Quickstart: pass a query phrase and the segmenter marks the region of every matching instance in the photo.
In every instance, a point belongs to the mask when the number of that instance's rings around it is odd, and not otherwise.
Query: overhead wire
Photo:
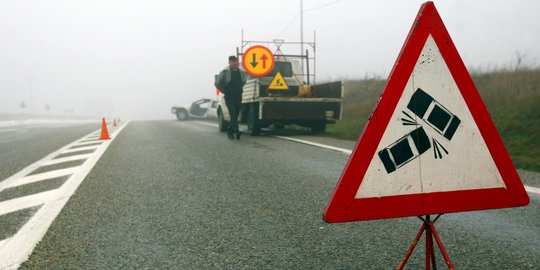
[[[336,4],[344,0],[334,0],[320,5],[319,6],[304,10],[303,13],[309,12],[323,8]],[[279,34],[275,36],[279,36],[285,32],[300,15],[301,12],[298,12],[279,33]]]

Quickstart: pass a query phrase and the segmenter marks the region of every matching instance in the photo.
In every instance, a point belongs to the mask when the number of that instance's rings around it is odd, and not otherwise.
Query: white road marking
[[[42,166],[45,166],[57,164],[70,161],[74,161],[84,159],[86,159],[92,155],[93,154],[81,154],[83,155],[68,156],[68,157],[53,159],[49,161],[45,162],[44,162]]]
[[[0,250],[4,244],[8,242],[7,241],[11,238],[6,238],[8,239],[0,240]]]
[[[53,200],[58,199],[59,189],[54,189],[56,190],[52,190],[17,198],[1,202],[0,203],[0,216],[28,208],[40,205]]]
[[[340,152],[347,155],[351,155],[353,150],[326,145],[305,140],[298,139],[290,137],[282,136],[273,136],[273,137],[285,140],[287,140],[295,142],[313,146],[326,149],[335,151]],[[531,193],[540,194],[540,188],[525,185],[525,188],[527,192]],[[209,126],[215,127],[219,126],[216,124],[200,121],[192,121],[194,122]]]
[[[202,121],[192,121],[203,125],[205,125],[215,127],[219,127],[219,125],[215,124]]]
[[[68,149],[62,152],[61,154],[71,153],[81,151],[94,150],[98,148],[100,146],[86,146],[88,147],[83,147],[71,149]]]
[[[533,193],[540,194],[540,188],[529,186],[525,185],[525,190],[530,193]]]
[[[101,142],[100,141],[99,139],[84,139],[79,141],[81,142],[79,143],[85,143],[92,144],[97,142]]]
[[[274,137],[299,143],[300,143],[317,147],[335,151],[340,152],[344,154],[350,155],[352,152],[352,150],[332,146],[313,142],[294,138],[282,136],[272,136]]]
[[[64,176],[67,176],[72,174],[78,170],[80,166],[75,166],[77,167],[72,167],[63,169],[55,170],[33,175],[26,176],[18,179],[17,181],[13,181],[10,183],[5,185],[0,188],[0,192],[5,189],[11,188],[23,185],[37,182]]]
[[[78,143],[76,143],[78,144],[73,146],[76,147],[74,146],[79,146],[90,145],[95,144],[97,145],[101,143],[102,142],[98,140],[96,141],[81,141]]]
[[[14,199],[0,203],[0,215],[42,204],[40,208],[18,232],[10,238],[0,241],[0,269],[17,269],[28,257],[37,244],[45,234],[50,226],[61,210],[112,142],[121,131],[127,126],[129,122],[127,122],[110,134],[111,139],[94,148],[96,151],[92,153],[85,163],[77,168],[60,188],[53,190]],[[65,153],[71,147],[77,144],[81,139],[76,141],[65,146],[7,179],[0,183],[0,191],[6,188],[20,183],[21,178],[25,178],[26,175],[61,153]],[[28,176],[26,180],[34,178],[33,180],[42,179],[45,173],[40,175]],[[59,169],[54,173],[58,174]]]

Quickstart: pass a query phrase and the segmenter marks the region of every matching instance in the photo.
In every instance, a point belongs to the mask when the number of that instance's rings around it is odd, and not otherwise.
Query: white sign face
[[[379,144],[362,182],[354,198],[369,198],[399,195],[506,187],[482,136],[431,34],[427,40],[389,123]]]

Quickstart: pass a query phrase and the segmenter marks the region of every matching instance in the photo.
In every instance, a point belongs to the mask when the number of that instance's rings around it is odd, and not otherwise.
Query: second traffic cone
[[[100,140],[108,140],[110,139],[109,134],[108,132],[106,122],[104,117],[102,120],[102,128],[101,133]]]
[[[117,127],[117,122],[115,118],[113,121],[113,127]]]

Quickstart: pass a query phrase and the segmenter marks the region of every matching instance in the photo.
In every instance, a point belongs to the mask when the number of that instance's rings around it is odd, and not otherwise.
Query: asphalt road
[[[393,269],[398,265],[422,223],[416,218],[407,218],[338,224],[327,224],[322,219],[322,214],[337,181],[348,159],[346,154],[283,140],[267,135],[256,137],[243,136],[240,141],[230,141],[215,128],[191,122],[165,121],[131,122],[115,139],[55,220],[47,233],[20,269]],[[436,226],[456,269],[540,269],[540,195],[530,194],[531,202],[528,207],[444,215]],[[59,147],[96,129],[78,126],[62,139],[47,133],[28,137],[36,144],[27,144],[23,138],[12,143],[0,143],[2,152],[6,146],[27,149],[12,156],[1,154],[11,165],[3,161],[0,170],[7,175],[43,156],[59,148],[44,138],[57,138]],[[424,246],[422,240],[405,269],[422,269],[424,265]],[[438,267],[444,269],[442,258],[438,253]]]

